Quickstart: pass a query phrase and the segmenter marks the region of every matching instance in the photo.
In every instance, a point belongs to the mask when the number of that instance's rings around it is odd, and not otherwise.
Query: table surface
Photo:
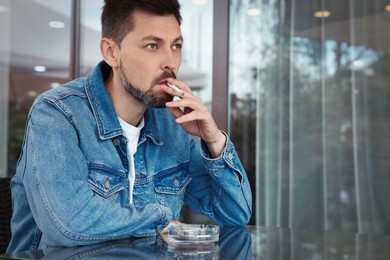
[[[372,259],[376,260],[385,259],[390,259],[390,236],[344,232],[316,231],[286,229],[255,226],[247,226],[243,227],[231,227],[221,228],[218,243],[206,244],[199,246],[192,245],[184,247],[177,247],[167,244],[161,236],[135,239],[129,239],[73,248],[48,248],[40,250],[0,255],[0,259],[121,259],[273,259],[360,259]]]

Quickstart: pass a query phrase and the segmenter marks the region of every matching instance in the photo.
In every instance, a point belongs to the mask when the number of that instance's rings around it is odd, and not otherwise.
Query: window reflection
[[[100,17],[103,4],[103,0],[82,0],[81,3],[81,8],[80,19],[81,23],[80,44],[81,48],[80,59],[80,75],[85,76],[96,64],[102,60],[102,57],[100,51],[101,25]]]
[[[365,232],[390,233],[390,208],[385,199],[390,195],[387,188],[390,182],[387,172],[389,168],[389,123],[389,92],[386,86],[389,79],[389,34],[387,29],[390,21],[390,14],[386,9],[387,1],[373,0],[335,1],[309,1],[305,0],[285,1],[278,0],[245,2],[236,0],[231,2],[230,94],[231,98],[230,121],[231,133],[250,176],[257,175],[254,188],[256,195],[256,223],[269,226],[333,230],[338,229]],[[247,10],[255,7],[262,11],[257,15],[247,16]]]
[[[7,152],[8,148],[7,144],[8,142],[8,109],[9,81],[9,73],[10,69],[9,60],[9,42],[6,40],[2,40],[0,43],[0,177],[3,177],[7,175]],[[0,1],[0,32],[4,35],[9,35],[10,6],[8,1]]]
[[[54,1],[44,0],[14,0],[10,1],[0,1],[0,15],[4,21],[0,27],[5,30],[8,47],[1,58],[2,73],[7,73],[6,80],[1,81],[1,93],[8,91],[9,100],[1,99],[8,104],[8,119],[2,115],[0,125],[2,129],[8,129],[8,136],[2,136],[2,142],[8,143],[6,151],[0,152],[1,159],[6,158],[7,163],[1,165],[2,169],[1,176],[12,175],[19,155],[24,133],[25,122],[28,111],[35,97],[42,92],[69,80],[70,34],[70,19],[71,1],[63,0]],[[5,137],[8,142],[3,142]]]

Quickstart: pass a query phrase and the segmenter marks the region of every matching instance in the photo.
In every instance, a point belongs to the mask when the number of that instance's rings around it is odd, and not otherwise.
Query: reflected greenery
[[[8,139],[8,174],[11,175],[15,174],[16,165],[18,158],[20,154],[21,148],[23,141],[25,129],[25,125],[28,113],[28,110],[22,108],[21,104],[15,103],[17,104],[10,104],[9,111]]]
[[[294,8],[284,9],[286,1],[255,1],[263,7],[263,16],[251,17],[246,16],[247,5],[240,1],[232,1],[231,14],[231,60],[229,70],[231,76],[230,133],[248,173],[256,199],[257,224],[275,227],[288,227],[310,229],[343,230],[390,234],[390,207],[386,203],[390,178],[388,174],[390,133],[388,120],[390,112],[390,90],[387,86],[390,79],[389,69],[390,63],[388,50],[367,44],[369,39],[359,38],[367,28],[345,28],[351,35],[359,31],[359,35],[349,41],[328,39],[327,34],[332,35],[332,27],[316,22],[305,24],[307,31],[296,31],[295,24],[302,24],[301,17],[294,16]],[[355,5],[350,5],[344,12],[353,14]],[[356,22],[355,17],[346,17],[348,25]],[[373,27],[385,24],[385,20],[377,20]],[[310,10],[309,6],[299,6],[301,12]],[[336,21],[342,26],[345,21]],[[323,33],[315,35],[314,30],[318,31]]]

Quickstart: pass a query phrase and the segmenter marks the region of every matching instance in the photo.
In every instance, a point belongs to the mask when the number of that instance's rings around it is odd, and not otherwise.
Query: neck
[[[112,71],[109,77],[105,82],[105,85],[112,102],[117,115],[119,117],[123,120],[131,125],[136,126],[140,122],[147,107],[143,104],[136,100],[129,94],[127,92],[121,85],[121,83],[118,77],[114,77]]]

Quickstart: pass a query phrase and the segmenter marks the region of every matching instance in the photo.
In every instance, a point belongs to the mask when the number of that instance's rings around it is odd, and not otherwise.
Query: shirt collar
[[[115,111],[113,104],[105,87],[104,81],[108,78],[112,69],[105,61],[102,61],[90,71],[85,82],[85,90],[97,124],[99,136],[102,140],[110,139],[122,134],[123,132]],[[145,124],[141,132],[140,141],[148,136],[156,145],[161,145],[162,143],[160,138],[155,128],[155,124],[152,110],[155,108],[147,108],[147,109],[144,115]]]

